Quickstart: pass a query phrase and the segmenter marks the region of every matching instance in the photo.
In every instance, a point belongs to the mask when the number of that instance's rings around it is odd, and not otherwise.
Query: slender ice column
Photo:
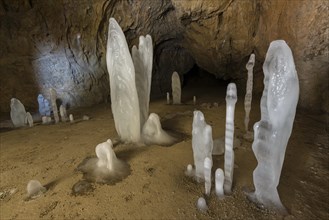
[[[170,96],[168,91],[167,93],[167,97],[166,95],[167,99],[167,104],[170,104]]]
[[[173,144],[176,140],[174,137],[170,136],[167,132],[163,130],[161,125],[159,116],[155,113],[151,113],[148,119],[144,125],[142,131],[142,135],[144,143],[149,144],[168,145],[169,145]]]
[[[60,105],[59,111],[60,109],[60,114],[62,122],[66,122],[68,118],[67,119],[67,114],[66,109],[64,105]]]
[[[173,100],[173,104],[181,104],[181,85],[180,78],[177,72],[173,72],[172,77],[172,92]]]
[[[204,170],[205,186],[205,194],[209,196],[211,191],[211,171],[213,163],[211,158],[210,160],[209,156],[208,158],[207,156],[204,161]]]
[[[252,147],[257,160],[258,164],[253,173],[253,180],[255,188],[255,192],[251,193],[248,197],[254,202],[262,204],[264,207],[276,210],[284,214],[287,212],[281,201],[277,189],[279,182],[287,144],[291,133],[299,95],[299,83],[292,53],[286,42],[282,40],[278,40],[271,43],[267,52],[265,61],[263,65],[264,77],[264,88],[260,106],[261,108],[261,120],[254,125],[254,140]]]
[[[31,114],[29,113],[31,112],[28,112],[26,113],[25,124],[29,124],[29,127],[33,127],[33,118]]]
[[[146,37],[142,36],[139,37],[139,45],[138,50],[135,44],[132,48],[132,58],[135,70],[136,89],[138,94],[140,113],[140,128],[142,128],[148,117],[149,111],[150,92],[151,88],[152,69],[153,57],[153,48],[152,39],[150,35],[146,35]]]
[[[213,143],[212,136],[212,128],[205,121],[204,114],[200,111],[194,111],[193,123],[192,127],[192,146],[194,159],[195,169],[195,176],[198,182],[199,181],[204,179],[204,161],[206,157],[211,158],[212,158]]]
[[[107,43],[106,60],[110,82],[111,104],[112,112],[114,117],[115,127],[121,140],[127,142],[139,142],[141,129],[140,120],[140,114],[139,101],[136,88],[135,77],[135,70],[133,62],[129,52],[128,46],[124,34],[122,30],[114,18],[110,18],[109,22],[108,39]]]
[[[217,197],[220,199],[224,198],[224,191],[223,187],[224,183],[224,173],[222,169],[218,168],[215,173],[215,189]]]
[[[15,127],[18,127],[25,126],[26,112],[24,105],[17,99],[16,98],[12,98],[10,103],[11,111],[10,113],[11,119]]]
[[[56,123],[60,122],[59,121],[59,118],[57,104],[56,105],[57,94],[55,89],[51,88],[49,90],[51,103],[54,116],[55,122]]]
[[[248,71],[248,76],[246,88],[246,93],[244,102],[245,116],[244,122],[246,134],[248,132],[249,118],[251,106],[252,98],[253,80],[253,69],[255,62],[255,54],[251,54],[248,63],[246,64],[246,68]]]
[[[196,96],[193,96],[193,105],[196,105]]]
[[[237,92],[235,83],[231,83],[227,86],[226,103],[226,120],[225,141],[225,154],[224,158],[225,162],[224,163],[225,173],[224,190],[226,194],[230,194],[231,192],[232,184],[233,180],[234,162],[233,140],[234,136],[234,119],[235,105],[237,101]]]

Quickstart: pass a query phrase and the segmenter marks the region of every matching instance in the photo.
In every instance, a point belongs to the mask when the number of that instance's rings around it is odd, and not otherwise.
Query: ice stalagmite
[[[50,95],[50,99],[51,103],[54,116],[55,122],[56,123],[60,122],[59,121],[59,118],[57,104],[56,105],[57,94],[55,89],[51,88],[49,90]]]
[[[142,138],[144,142],[144,143],[149,144],[168,145],[169,145],[173,144],[176,140],[174,137],[170,136],[167,132],[163,130],[161,125],[159,116],[155,113],[151,113],[148,119],[145,123],[142,130]]]
[[[224,182],[224,173],[222,169],[218,168],[217,170],[216,168],[215,175],[215,188],[216,194],[219,199],[223,199],[224,197],[224,192],[223,188]]]
[[[237,92],[235,83],[231,83],[227,86],[226,101],[226,120],[225,141],[225,147],[224,164],[225,172],[224,191],[227,195],[231,193],[232,184],[233,180],[234,162],[233,140],[234,138],[234,119],[235,105],[237,101]]]
[[[153,48],[152,39],[150,35],[146,35],[146,37],[142,36],[139,37],[139,44],[138,48],[134,45],[132,48],[132,58],[135,70],[136,89],[138,94],[140,113],[140,128],[142,128],[148,117],[149,113],[150,90],[151,90],[152,67],[153,61]]]
[[[141,125],[140,124],[140,109],[135,80],[135,70],[133,62],[129,52],[128,46],[124,34],[122,30],[114,18],[110,18],[109,25],[106,58],[107,68],[109,73],[111,100],[112,104],[111,106],[114,118],[115,127],[122,141],[129,142],[139,142],[140,138]]]
[[[11,116],[11,120],[16,128],[17,127],[25,126],[26,112],[24,105],[17,99],[12,97],[10,105],[11,109],[10,116]]]
[[[68,120],[67,113],[66,109],[64,105],[60,105],[59,111],[60,109],[60,114],[62,122],[66,122]]]
[[[255,188],[255,192],[249,194],[249,199],[266,207],[280,212],[286,214],[285,208],[281,202],[277,189],[279,182],[287,144],[291,133],[297,105],[299,93],[299,83],[292,53],[285,41],[281,40],[277,40],[272,42],[267,52],[265,61],[263,65],[264,77],[264,88],[260,106],[261,108],[261,120],[254,125],[254,140],[252,147],[257,160],[258,164],[253,173],[253,180]]]
[[[253,80],[253,69],[255,62],[255,54],[251,54],[251,55],[247,64],[246,63],[246,68],[248,71],[248,76],[246,89],[246,93],[244,102],[245,116],[244,122],[245,128],[246,133],[248,133],[249,118],[251,106],[252,98]]]
[[[209,156],[208,158],[207,156],[204,161],[204,170],[205,186],[205,194],[209,196],[211,191],[211,172],[213,163],[211,158],[210,160]]]
[[[26,113],[25,124],[29,124],[29,127],[33,127],[33,118],[31,114],[29,113],[31,112],[28,112]]]
[[[173,100],[173,104],[181,104],[181,85],[180,78],[177,72],[173,72],[172,77],[172,92]]]
[[[212,134],[212,130],[211,126],[206,123],[205,120],[203,113],[200,111],[194,111],[193,123],[192,134],[192,146],[194,159],[195,169],[195,176],[198,182],[199,181],[204,179],[204,161],[206,157],[210,158],[211,160],[212,156],[213,144]]]

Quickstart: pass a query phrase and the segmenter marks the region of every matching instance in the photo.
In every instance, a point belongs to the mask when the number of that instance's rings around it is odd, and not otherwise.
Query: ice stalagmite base
[[[199,181],[204,179],[204,161],[206,157],[210,158],[211,160],[212,156],[213,144],[212,134],[212,130],[211,126],[206,123],[205,120],[203,113],[200,111],[194,111],[193,123],[192,134],[192,146],[194,159],[195,169],[195,176],[198,182]]]
[[[237,93],[236,86],[234,83],[230,83],[227,87],[226,102],[226,120],[225,141],[225,158],[224,164],[225,172],[224,191],[227,195],[231,193],[232,184],[233,182],[234,160],[233,142],[234,136],[234,119],[235,105],[237,101]]]
[[[176,140],[174,137],[170,136],[167,132],[163,130],[161,125],[159,116],[155,113],[151,113],[148,119],[144,125],[142,131],[142,138],[144,143],[147,144],[169,145],[173,144]]]
[[[246,89],[246,93],[244,102],[245,116],[244,122],[246,134],[245,137],[247,139],[251,139],[253,134],[248,131],[249,122],[249,118],[251,107],[252,98],[253,80],[253,70],[255,62],[255,54],[251,54],[251,55],[247,64],[246,63],[246,68],[248,71],[248,76]]]
[[[257,160],[258,164],[253,173],[253,180],[255,188],[255,192],[248,194],[249,199],[267,208],[276,210],[285,215],[287,211],[281,202],[277,189],[279,182],[287,144],[291,134],[299,93],[299,85],[298,78],[291,50],[283,40],[272,41],[267,52],[265,61],[263,66],[264,76],[264,88],[261,100],[261,120],[254,125],[254,140],[252,147]]]
[[[141,126],[140,123],[140,110],[135,81],[135,70],[133,62],[129,52],[128,46],[124,34],[122,30],[114,18],[110,18],[109,25],[107,47],[106,57],[107,67],[109,73],[111,98],[112,105],[111,106],[116,130],[122,141],[129,142],[140,142],[140,137]]]
[[[173,100],[173,104],[181,104],[181,85],[180,78],[177,72],[174,72],[172,75],[172,92]]]

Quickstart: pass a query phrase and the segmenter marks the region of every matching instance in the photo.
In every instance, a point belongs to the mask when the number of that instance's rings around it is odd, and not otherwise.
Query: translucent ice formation
[[[42,186],[40,182],[36,180],[31,180],[28,182],[27,189],[27,197],[33,199],[41,195],[42,194],[48,190],[46,188]]]
[[[119,160],[116,156],[112,148],[112,142],[109,138],[107,141],[97,145],[95,149],[97,158],[90,158],[86,160],[81,164],[79,165],[78,169],[84,173],[84,178],[89,181],[101,183],[106,183],[113,184],[120,181],[130,174],[130,169],[129,165],[123,161]]]
[[[51,107],[48,100],[44,98],[45,97],[41,94],[39,94],[37,100],[38,100],[39,108],[39,112],[41,116],[50,116],[51,112]]]
[[[194,111],[192,134],[192,146],[194,159],[195,169],[195,176],[198,182],[199,181],[204,179],[204,161],[206,157],[207,157],[211,159],[212,157],[213,142],[212,137],[212,130],[211,126],[206,123],[205,120],[203,113],[200,111]]]
[[[172,77],[172,92],[173,100],[173,104],[181,104],[181,85],[180,78],[177,72],[173,72]]]
[[[140,109],[135,80],[135,69],[124,34],[122,30],[114,18],[110,18],[109,22],[108,39],[107,43],[106,60],[110,80],[111,106],[114,118],[115,126],[117,132],[122,141],[129,142],[139,142],[141,129],[140,120]]]
[[[60,109],[59,107],[61,119],[62,122],[66,122],[68,118],[67,115],[66,109],[64,105],[60,105]]]
[[[29,113],[31,112],[28,112],[26,113],[25,124],[29,124],[29,127],[33,127],[33,119],[31,114]]]
[[[74,123],[74,119],[73,114],[70,114],[69,117],[70,122],[73,123]]]
[[[197,202],[197,206],[198,210],[204,212],[208,210],[208,207],[204,198],[202,197],[200,197]]]
[[[292,53],[285,41],[281,40],[277,40],[272,42],[267,52],[265,61],[263,65],[264,77],[264,88],[260,106],[261,108],[261,120],[254,125],[254,140],[252,147],[257,160],[258,164],[253,173],[253,180],[255,188],[255,192],[251,193],[248,197],[253,201],[262,205],[267,208],[274,209],[282,213],[286,213],[285,208],[281,202],[277,189],[279,182],[287,144],[291,134],[299,93],[299,83]]]
[[[174,137],[170,136],[167,132],[162,129],[159,116],[155,113],[151,113],[148,119],[144,125],[142,131],[142,138],[145,144],[170,145],[172,145],[176,140]]]
[[[170,104],[170,96],[168,92],[167,93],[167,97],[166,95],[167,100],[167,104]]]
[[[218,168],[215,173],[215,189],[217,197],[220,199],[224,198],[224,192],[223,188],[224,182],[224,173],[222,169]]]
[[[251,106],[252,97],[253,81],[253,69],[255,62],[255,54],[251,54],[251,55],[247,64],[246,63],[246,68],[248,71],[248,76],[246,89],[246,93],[244,103],[245,113],[245,117],[244,122],[246,134],[248,132],[249,118]]]
[[[233,140],[234,136],[234,119],[235,105],[237,101],[237,92],[235,83],[231,83],[227,86],[226,101],[226,120],[225,141],[225,160],[224,162],[225,174],[224,189],[225,193],[230,194],[231,192],[232,184],[233,180],[234,162]]]
[[[55,89],[51,88],[49,89],[51,104],[54,116],[55,123],[58,123],[59,122],[59,118],[57,104],[56,105],[57,94]]]
[[[14,126],[17,127],[25,126],[26,112],[24,105],[17,99],[12,97],[10,106],[11,108],[11,113],[10,111],[11,120]]]
[[[211,171],[213,163],[211,158],[210,160],[209,156],[208,158],[207,156],[204,161],[204,171],[205,187],[205,194],[209,196],[211,191]]]
[[[153,59],[153,48],[152,39],[150,35],[146,35],[146,37],[142,36],[139,37],[139,46],[138,48],[134,45],[131,52],[133,62],[135,70],[136,89],[137,89],[139,103],[140,115],[140,128],[141,130],[148,117],[149,111],[150,92],[151,88],[152,69]]]

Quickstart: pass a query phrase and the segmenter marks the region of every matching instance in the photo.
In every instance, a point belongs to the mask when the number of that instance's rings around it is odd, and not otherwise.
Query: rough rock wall
[[[109,17],[115,17],[124,31],[130,47],[138,42],[139,35],[151,34],[154,42],[154,63],[152,93],[164,93],[170,89],[170,80],[172,72],[176,70],[181,74],[188,72],[195,64],[219,77],[236,79],[241,84],[240,91],[244,91],[246,74],[245,65],[251,52],[256,52],[256,67],[255,86],[258,91],[262,90],[262,75],[261,66],[270,42],[276,39],[285,39],[293,52],[300,82],[300,106],[314,110],[324,110],[328,112],[328,74],[329,70],[328,53],[329,20],[327,19],[329,3],[325,0],[303,0],[297,1],[275,0],[251,0],[245,1],[237,0],[205,1],[195,0],[94,0],[0,0],[0,76],[1,90],[0,111],[9,111],[9,101],[11,97],[18,97],[28,108],[37,109],[36,96],[40,92],[48,96],[48,90],[51,86],[57,90],[60,98],[72,106],[83,106],[101,102],[107,99],[109,91],[108,76],[105,61],[105,56],[108,22]]]

